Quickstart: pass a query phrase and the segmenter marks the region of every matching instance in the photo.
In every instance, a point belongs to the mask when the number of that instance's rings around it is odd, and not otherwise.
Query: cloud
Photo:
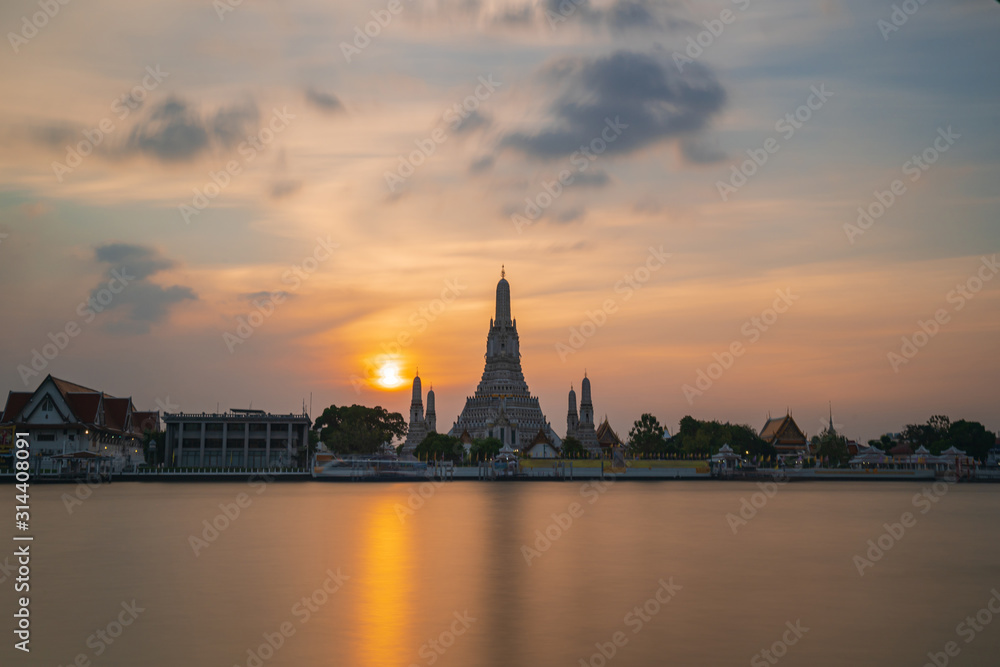
[[[688,21],[678,18],[677,13],[683,9],[680,4],[671,0],[615,0],[597,5],[588,0],[528,0],[499,3],[480,0],[436,0],[418,5],[422,20],[437,20],[452,25],[457,21],[465,21],[480,27],[494,27],[499,29],[536,31],[540,27],[553,31],[570,24],[582,25],[594,30],[607,29],[614,31],[637,30],[661,31],[692,25]]]
[[[702,130],[725,104],[727,94],[710,69],[698,63],[688,63],[683,72],[658,56],[622,50],[598,59],[578,57],[561,59],[543,68],[537,78],[543,87],[558,86],[554,99],[548,104],[545,121],[538,128],[508,133],[500,142],[500,149],[512,149],[535,159],[548,160],[566,157],[600,139],[609,126],[618,136],[605,142],[607,155],[628,154],[662,141],[688,136]]]
[[[727,159],[727,154],[714,142],[701,135],[690,136],[680,140],[679,144],[683,157],[689,162],[695,164],[713,164]]]
[[[144,246],[120,243],[99,246],[94,253],[97,261],[108,265],[105,279],[91,291],[91,299],[102,307],[102,311],[118,311],[118,316],[105,324],[108,331],[116,333],[140,334],[149,332],[151,324],[162,322],[168,317],[171,307],[186,300],[198,300],[197,296],[191,288],[179,285],[165,287],[148,280],[151,276],[175,266],[175,262],[161,256],[154,249]]]
[[[461,120],[457,126],[455,126],[453,131],[457,134],[464,134],[472,132],[478,129],[483,129],[489,127],[492,123],[491,118],[487,115],[482,114],[478,110],[474,110]]]
[[[566,223],[575,222],[582,219],[586,215],[585,209],[578,207],[577,207],[563,211],[557,212],[553,215],[553,221],[560,223]]]
[[[80,134],[83,128],[67,123],[54,123],[30,128],[30,133],[35,142],[53,149],[64,149],[66,145],[79,140],[82,135]]]
[[[595,171],[583,172],[574,175],[572,183],[568,187],[575,187],[579,186],[600,188],[610,183],[610,178],[606,171],[600,170]]]
[[[493,166],[495,161],[494,157],[490,155],[486,155],[473,161],[469,167],[469,172],[473,174],[483,173],[490,170]]]
[[[267,290],[248,293],[244,293],[239,295],[240,298],[250,302],[262,299],[291,299],[299,295],[296,294],[282,291],[265,291]]]
[[[251,101],[220,109],[206,121],[198,110],[185,101],[174,96],[152,108],[147,118],[140,121],[131,131],[126,142],[126,152],[143,154],[165,162],[181,162],[193,160],[216,145],[227,150],[232,149],[256,130],[259,119],[259,112],[255,103]]]
[[[300,180],[282,179],[271,183],[269,190],[270,197],[273,199],[281,199],[292,195],[299,191],[304,183]]]
[[[304,94],[308,103],[320,110],[327,113],[332,113],[339,112],[344,110],[343,104],[335,95],[312,88],[308,88]]]
[[[245,102],[245,103],[232,106],[218,110],[211,121],[211,129],[215,137],[224,148],[229,149],[234,148],[257,128],[259,121],[259,110],[254,102]]]

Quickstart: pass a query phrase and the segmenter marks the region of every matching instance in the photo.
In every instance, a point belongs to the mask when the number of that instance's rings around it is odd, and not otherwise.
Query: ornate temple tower
[[[577,413],[577,398],[575,392],[571,385],[568,397],[567,430],[567,437],[570,436],[576,437],[575,433],[579,425],[579,419]]]
[[[465,431],[473,438],[495,437],[514,448],[526,450],[541,429],[555,446],[560,446],[561,441],[551,428],[541,411],[538,399],[530,394],[521,367],[521,359],[516,321],[511,315],[510,287],[503,269],[496,290],[495,316],[491,320],[486,344],[485,367],[475,394],[469,397],[462,412],[448,434],[460,438]]]
[[[428,432],[436,432],[436,422],[435,399],[435,395],[432,386],[427,395],[427,408],[424,422]]]
[[[427,419],[425,420],[423,409],[421,380],[418,372],[413,381],[412,396],[411,400],[409,424],[407,435],[403,448],[403,454],[412,454],[414,450],[433,428],[428,422],[436,423],[434,408],[434,395],[432,389],[428,394],[428,402]]]
[[[585,372],[581,390],[580,413],[578,422],[576,418],[575,403],[575,394],[571,391],[570,397],[571,403],[571,412],[568,421],[571,417],[577,424],[570,433],[569,424],[567,435],[573,434],[591,454],[599,454],[601,450],[594,424],[594,411],[591,393],[591,383]]]

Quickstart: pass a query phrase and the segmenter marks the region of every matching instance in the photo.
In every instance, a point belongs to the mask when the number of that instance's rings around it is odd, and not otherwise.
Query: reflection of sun
[[[377,384],[382,387],[388,389],[392,389],[398,387],[403,383],[403,379],[400,377],[398,365],[394,362],[389,361],[382,364],[377,373]]]

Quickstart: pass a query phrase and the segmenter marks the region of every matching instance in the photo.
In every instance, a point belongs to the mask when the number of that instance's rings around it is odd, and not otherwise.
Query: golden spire
[[[505,278],[505,268],[503,264],[502,263],[501,279]]]

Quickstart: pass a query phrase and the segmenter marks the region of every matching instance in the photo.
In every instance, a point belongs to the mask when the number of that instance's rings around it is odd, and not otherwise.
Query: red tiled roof
[[[105,426],[110,429],[124,431],[127,424],[131,400],[128,398],[118,398],[104,395],[104,410]]]
[[[70,382],[50,376],[57,388],[64,397],[69,393],[95,393],[99,394],[102,392]]]
[[[101,401],[101,394],[93,392],[79,393],[81,392],[67,392],[64,396],[70,408],[76,417],[82,422],[88,424],[96,424],[96,420]]]
[[[28,402],[33,395],[33,392],[17,392],[9,391],[6,404],[2,417],[0,417],[0,423],[12,423],[18,414]]]

